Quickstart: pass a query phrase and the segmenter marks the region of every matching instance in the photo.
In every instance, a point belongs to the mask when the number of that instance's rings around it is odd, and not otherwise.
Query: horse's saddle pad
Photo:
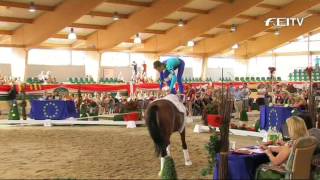
[[[178,96],[173,94],[170,94],[166,96],[161,99],[167,100],[173,103],[179,111],[180,112],[184,114],[185,116],[186,114],[186,109],[184,105],[184,104],[181,103]]]

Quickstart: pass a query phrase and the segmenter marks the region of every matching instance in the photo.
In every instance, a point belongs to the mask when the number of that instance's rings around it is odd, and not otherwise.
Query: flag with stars
[[[30,115],[32,119],[39,120],[44,120],[48,119],[55,120],[62,120],[72,116],[68,113],[68,103],[67,105],[66,101],[57,101],[53,100],[47,101],[33,100],[31,103],[31,110]]]

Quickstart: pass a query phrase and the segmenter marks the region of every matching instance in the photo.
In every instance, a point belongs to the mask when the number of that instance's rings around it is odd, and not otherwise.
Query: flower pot
[[[239,127],[247,126],[247,121],[239,121]]]
[[[139,113],[137,112],[133,112],[129,113],[125,115],[124,116],[124,120],[127,121],[138,121],[139,119]]]
[[[212,126],[213,127],[220,127],[222,123],[222,116],[220,115],[212,114],[208,114],[207,117],[208,125]]]

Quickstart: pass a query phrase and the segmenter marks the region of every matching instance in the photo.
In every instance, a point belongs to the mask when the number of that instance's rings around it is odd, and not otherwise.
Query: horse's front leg
[[[185,139],[185,129],[180,133],[182,144],[184,157],[185,161],[185,165],[187,166],[191,166],[192,164],[192,162],[190,158],[187,146]]]

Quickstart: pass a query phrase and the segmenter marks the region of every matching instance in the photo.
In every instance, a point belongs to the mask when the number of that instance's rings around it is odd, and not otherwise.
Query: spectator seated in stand
[[[301,110],[306,110],[307,108],[307,103],[305,99],[300,95],[299,95],[295,97],[294,96],[294,100],[293,107],[298,109]]]

